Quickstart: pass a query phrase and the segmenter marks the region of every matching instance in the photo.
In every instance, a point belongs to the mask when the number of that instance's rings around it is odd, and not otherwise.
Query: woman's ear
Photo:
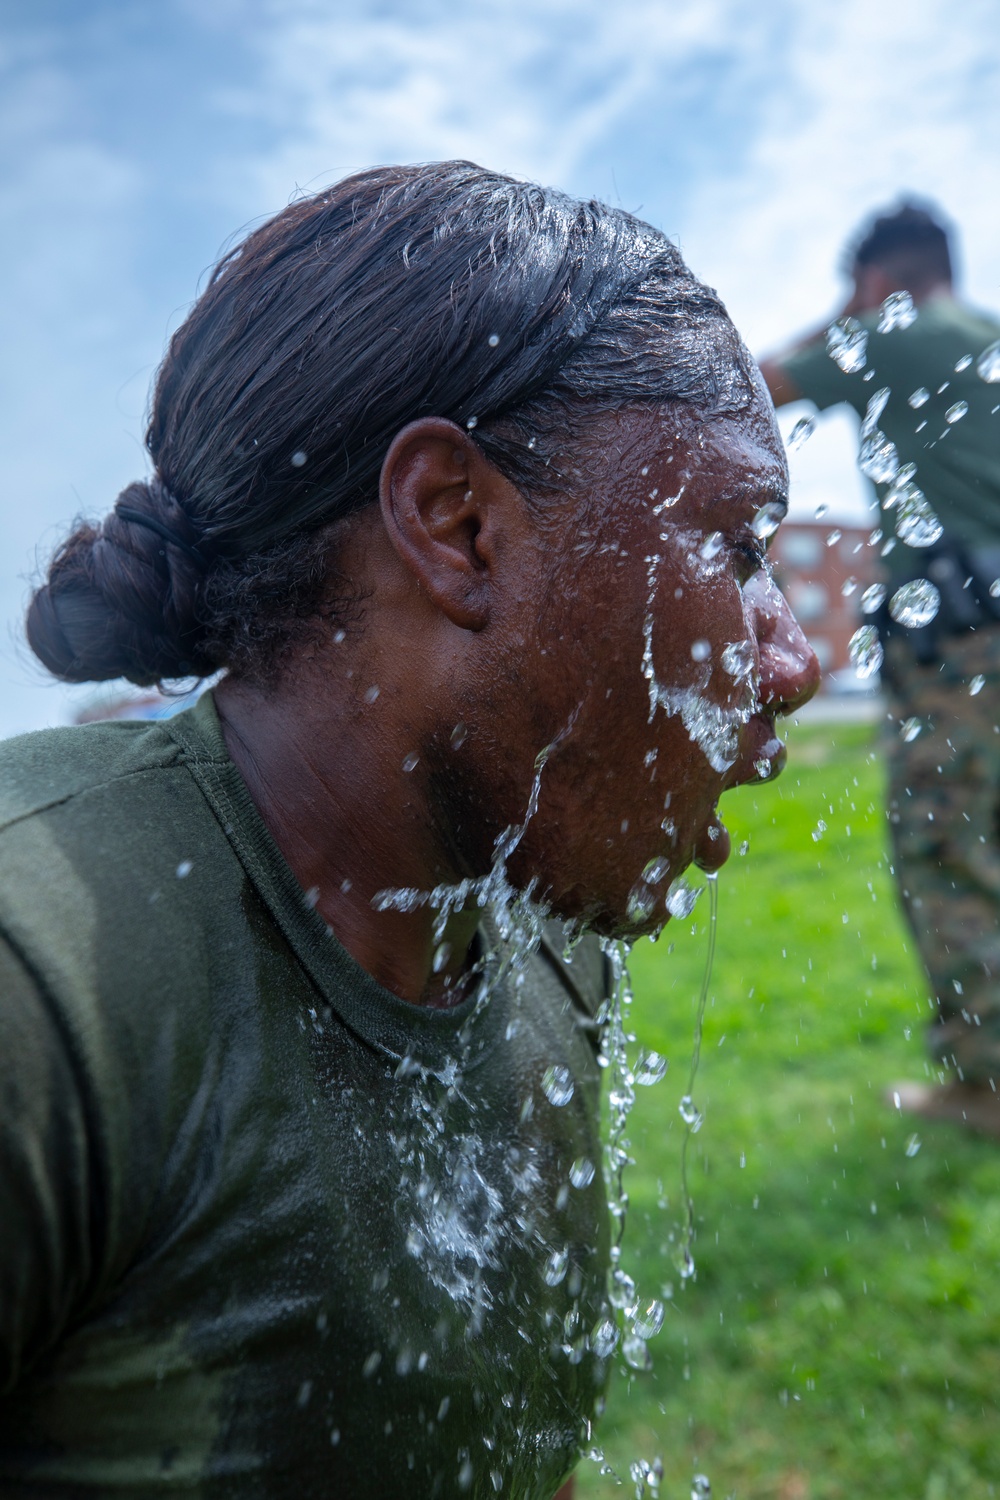
[[[475,631],[483,629],[489,620],[499,558],[504,554],[503,542],[523,516],[523,501],[518,491],[486,459],[467,434],[449,420],[423,417],[407,425],[396,435],[386,455],[380,477],[380,505],[385,527],[395,550],[437,607],[458,627]]]

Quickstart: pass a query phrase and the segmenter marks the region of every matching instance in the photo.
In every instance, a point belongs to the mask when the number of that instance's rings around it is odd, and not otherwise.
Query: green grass
[[[793,730],[788,769],[779,783],[740,790],[723,804],[735,847],[749,838],[749,854],[734,856],[719,879],[718,947],[694,1097],[706,1120],[690,1144],[690,1183],[697,1217],[696,1280],[682,1288],[674,1269],[671,1238],[680,1222],[678,1100],[685,1090],[706,941],[707,897],[655,946],[643,941],[632,954],[637,1039],[672,1059],[667,1079],[640,1094],[629,1123],[633,1155],[624,1263],[647,1297],[673,1287],[663,1332],[651,1343],[653,1372],[627,1377],[616,1367],[597,1439],[631,1495],[630,1463],[660,1455],[666,1470],[661,1495],[687,1497],[693,1472],[707,1473],[715,1499],[978,1500],[1000,1487],[1000,1148],[945,1125],[917,1127],[883,1103],[883,1090],[897,1078],[924,1078],[923,1026],[929,1014],[925,984],[895,904],[886,843],[881,770],[874,730],[856,725]],[[577,1474],[581,1498],[623,1493],[586,1461]]]

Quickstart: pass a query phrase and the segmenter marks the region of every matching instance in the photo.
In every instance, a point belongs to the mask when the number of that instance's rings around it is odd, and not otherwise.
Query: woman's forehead
[[[690,408],[671,407],[627,410],[612,414],[615,432],[605,432],[602,446],[606,461],[610,459],[622,480],[638,480],[636,487],[649,492],[676,476],[691,482],[700,473],[711,477],[714,490],[738,500],[747,492],[760,497],[758,503],[787,500],[788,482],[787,458],[769,401],[754,401],[743,413],[706,417]],[[653,484],[645,483],[655,475]]]

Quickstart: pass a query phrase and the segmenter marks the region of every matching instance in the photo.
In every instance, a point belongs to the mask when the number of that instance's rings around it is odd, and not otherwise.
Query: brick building
[[[770,548],[775,576],[814,649],[825,675],[849,668],[848,641],[863,619],[860,610],[860,594],[879,577],[879,548],[870,544],[871,527],[789,519],[782,523]]]

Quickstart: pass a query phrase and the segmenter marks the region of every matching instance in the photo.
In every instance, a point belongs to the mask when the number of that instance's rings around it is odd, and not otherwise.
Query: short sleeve
[[[824,339],[819,339],[792,353],[778,359],[777,363],[806,399],[810,400],[821,410],[845,402],[862,414],[865,410],[870,389],[863,383],[861,372],[847,374],[828,355]]]
[[[0,1396],[11,1391],[29,1366],[57,1340],[80,1301],[90,1277],[93,1191],[87,1121],[76,1069],[52,1005],[8,943],[0,935]]]

